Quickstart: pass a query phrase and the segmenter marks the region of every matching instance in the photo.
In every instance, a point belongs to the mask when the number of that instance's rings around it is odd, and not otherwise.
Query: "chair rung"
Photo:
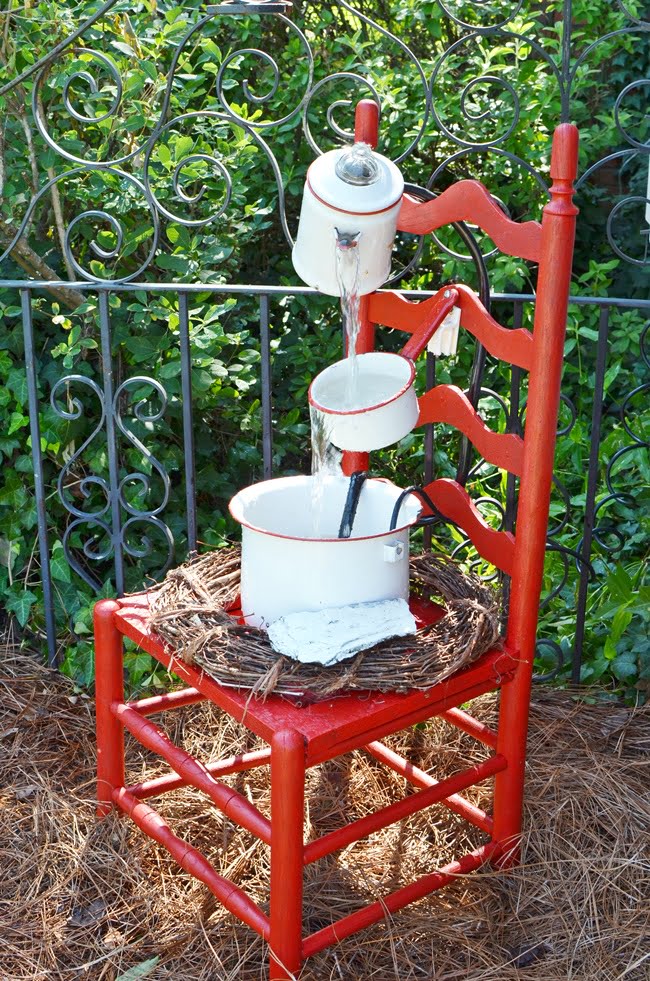
[[[364,748],[373,758],[385,765],[417,787],[424,789],[439,785],[439,781],[378,741],[367,744]],[[487,833],[492,835],[493,825],[492,818],[484,811],[474,805],[458,794],[453,794],[439,802],[469,822]]]
[[[174,744],[153,722],[142,717],[137,711],[123,703],[113,703],[112,710],[118,720],[147,748],[163,757],[187,784],[191,785],[208,795],[215,805],[228,817],[266,843],[271,844],[271,822],[266,818],[244,797],[233,789],[216,781],[203,764],[196,760],[184,750]]]
[[[226,758],[222,760],[204,764],[206,769],[211,775],[220,777],[250,770],[270,762],[270,749],[264,749]],[[128,787],[127,790],[139,799],[144,799],[183,787],[188,785],[188,781],[174,772],[159,777],[150,779]]]
[[[235,884],[218,874],[202,853],[174,834],[161,815],[150,806],[138,800],[124,788],[119,788],[113,794],[114,803],[134,821],[143,832],[167,849],[182,868],[205,884],[223,905],[232,913],[248,925],[264,938],[268,940],[270,935],[269,919],[249,897]]]
[[[207,697],[192,686],[184,689],[125,703],[129,706],[145,716],[169,709],[182,707],[204,701]]]
[[[456,876],[468,874],[484,864],[500,848],[499,843],[490,842],[474,851],[451,863],[436,872],[431,873],[367,906],[341,919],[306,938],[303,944],[303,957],[309,957],[355,933],[384,919],[387,913],[392,913],[421,898],[453,881]]]
[[[439,713],[441,718],[488,746],[494,749],[497,747],[497,732],[477,720],[472,716],[460,709],[456,708],[451,708]]]
[[[309,864],[364,837],[405,818],[466,788],[482,781],[505,769],[508,764],[504,756],[498,754],[485,761],[467,769],[428,788],[333,831],[310,843],[304,848],[304,863]]]

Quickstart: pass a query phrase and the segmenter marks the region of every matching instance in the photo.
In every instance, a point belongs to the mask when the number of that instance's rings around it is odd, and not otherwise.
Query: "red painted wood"
[[[423,301],[416,302],[406,300],[400,293],[392,291],[372,293],[369,298],[369,315],[375,323],[394,329],[398,329],[410,333],[415,332],[421,325],[430,307],[434,304],[436,297],[431,297]]]
[[[363,99],[358,102],[355,108],[355,118],[354,137],[356,142],[363,142],[369,145],[373,148],[377,147],[379,131],[379,120],[380,116],[379,107],[375,101],[370,99]]]
[[[488,525],[465,489],[454,480],[447,478],[440,478],[427,485],[425,490],[442,514],[461,527],[470,538],[480,555],[493,565],[511,576],[513,566],[515,542],[514,536],[509,532],[495,530]],[[424,513],[428,512],[425,506]]]
[[[379,135],[379,107],[374,100],[366,99],[358,101],[355,111],[355,141],[365,143],[373,148],[377,147]],[[368,316],[369,295],[360,296],[359,307],[359,330],[356,341],[355,350],[358,354],[371,352],[374,348],[375,342],[375,333],[374,324]],[[367,462],[365,468],[359,465],[358,469],[367,469]]]
[[[247,753],[241,754],[218,761],[206,763],[205,768],[213,776],[224,776],[253,769],[270,762],[270,749],[265,749]],[[144,799],[183,787],[188,785],[188,781],[175,773],[172,773],[151,779],[126,787],[127,791],[139,799]]]
[[[490,842],[435,872],[425,876],[369,905],[337,921],[331,925],[307,937],[303,945],[303,957],[309,957],[357,932],[382,920],[388,915],[450,883],[460,875],[465,875],[475,870],[490,860],[498,849],[498,844]]]
[[[427,305],[427,311],[420,324],[409,340],[402,349],[401,354],[414,361],[425,349],[431,338],[458,301],[458,292],[452,287],[442,288],[432,299],[433,303]]]
[[[438,781],[425,772],[377,740],[364,746],[364,750],[377,760],[408,780],[412,785],[425,789],[439,785]],[[492,820],[486,812],[472,804],[459,794],[455,793],[439,802],[490,835],[492,831]],[[441,713],[441,717],[445,717],[446,713]]]
[[[173,708],[179,708],[200,702],[205,700],[205,696],[193,687],[184,689],[125,703],[131,708],[146,716]]]
[[[361,471],[368,472],[370,464],[370,458],[369,453],[365,452],[349,451],[344,451],[342,455],[341,468],[342,472],[346,477]]]
[[[420,415],[418,421],[418,426],[433,422],[450,424],[467,436],[485,460],[518,476],[521,475],[523,463],[523,441],[518,435],[497,433],[487,426],[477,411],[463,392],[456,386],[443,384],[427,391],[419,400]]]
[[[203,764],[189,755],[186,751],[177,746],[152,722],[142,717],[139,713],[122,703],[114,703],[112,709],[117,719],[147,748],[163,757],[186,782],[205,793],[224,814],[268,844],[271,842],[271,823],[246,798],[235,790],[215,780]]]
[[[274,734],[271,750],[271,804],[272,830],[270,886],[270,944],[271,948],[270,981],[291,981],[299,972],[302,962],[303,833],[304,811],[305,744],[301,734],[293,729]]]
[[[309,864],[345,847],[436,803],[462,790],[477,784],[501,771],[507,765],[504,757],[496,755],[483,762],[473,766],[431,786],[333,831],[309,843],[304,850],[305,864]]]
[[[494,808],[495,836],[504,842],[515,843],[521,831],[524,775],[529,704],[552,479],[565,333],[577,209],[572,201],[573,184],[577,170],[578,132],[574,126],[562,123],[554,134],[551,167],[550,201],[544,209],[542,227],[542,251],[538,279],[533,338],[533,360],[530,371],[524,440],[524,462],[518,502],[517,537],[513,566],[507,632],[508,642],[520,649],[520,661],[515,677],[501,697],[498,748],[509,760],[509,772],[496,778]],[[516,858],[516,847],[510,849],[510,861]]]
[[[270,932],[268,919],[255,903],[236,885],[227,879],[219,875],[205,857],[195,848],[175,835],[159,813],[127,792],[124,787],[114,792],[114,801],[120,809],[126,813],[143,832],[166,848],[183,869],[204,883],[226,908],[267,940]]]
[[[349,735],[337,742],[324,743],[320,739],[311,741],[308,765],[314,765],[359,748],[359,747],[437,715],[447,708],[466,702],[486,692],[497,689],[511,678],[516,663],[510,655],[500,651],[492,651],[476,662],[477,672],[464,672],[461,681],[457,682],[460,675],[454,675],[449,680],[449,686],[446,681],[430,690],[427,701],[417,709],[391,719],[382,718],[381,722],[359,734]]]
[[[467,330],[481,343],[492,356],[526,370],[531,367],[533,352],[533,334],[525,328],[507,329],[498,323],[487,311],[475,293],[469,288],[461,284],[455,284],[459,294],[459,303],[461,310],[461,325]]]
[[[123,607],[115,619],[120,630],[187,683],[200,690],[217,705],[270,743],[273,732],[293,727],[304,735],[308,745],[308,766],[314,765],[336,755],[335,746],[344,752],[386,735],[500,685],[508,677],[516,662],[510,653],[499,650],[489,651],[468,668],[424,692],[400,693],[348,693],[316,703],[302,706],[282,696],[270,696],[265,700],[250,698],[250,693],[220,686],[206,675],[175,657],[147,629],[148,614],[141,603],[128,607],[133,597],[122,600]],[[444,615],[440,607],[414,597],[410,605],[420,627]]]
[[[458,292],[457,304],[461,307],[461,327],[473,335],[486,349],[493,356],[525,369],[531,365],[533,340],[531,332],[523,328],[511,330],[503,327],[490,315],[472,290],[462,284],[454,284],[452,288]],[[373,293],[370,298],[369,315],[375,323],[412,333],[420,327],[436,297],[418,302],[409,301],[396,292]]]
[[[443,191],[436,199],[425,202],[418,201],[405,194],[398,218],[398,229],[415,234],[426,234],[445,225],[458,221],[468,221],[479,226],[489,235],[500,250],[511,255],[538,262],[541,254],[541,225],[536,221],[517,223],[507,217],[485,187],[478,180],[462,180]]]
[[[497,745],[497,732],[486,725],[480,722],[466,712],[458,708],[451,708],[446,711],[441,713],[441,718],[470,735],[491,748],[496,749]]]
[[[111,711],[111,703],[124,698],[123,665],[123,641],[115,622],[115,614],[119,609],[119,602],[107,599],[97,603],[94,608],[97,759],[97,817],[105,817],[113,808],[113,791],[125,783],[124,760],[124,735],[122,726]]]
[[[355,350],[357,354],[369,353],[374,350],[375,342],[375,327],[368,317],[369,295],[363,295],[359,301],[359,330],[356,341]],[[343,451],[341,467],[344,474],[348,476],[360,471],[368,472],[370,462],[370,457],[368,452]]]

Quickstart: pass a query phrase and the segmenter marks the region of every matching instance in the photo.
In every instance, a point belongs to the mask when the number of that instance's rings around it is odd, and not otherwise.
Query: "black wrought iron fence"
[[[221,304],[215,320],[228,332],[227,302],[238,300],[234,343],[249,359],[220,367],[233,378],[232,398],[249,400],[250,455],[231,437],[215,466],[259,478],[306,464],[307,442],[300,386],[277,367],[296,354],[309,340],[308,317],[325,338],[335,310],[310,290],[289,284],[277,243],[291,244],[291,225],[307,160],[325,141],[349,139],[350,107],[358,97],[374,97],[383,109],[384,148],[411,180],[435,189],[458,177],[488,174],[511,213],[524,216],[543,199],[547,145],[533,128],[526,96],[549,99],[544,118],[588,121],[602,108],[603,126],[618,145],[603,145],[591,125],[577,195],[584,214],[567,346],[567,366],[540,646],[539,677],[553,676],[569,662],[576,681],[589,637],[589,612],[608,582],[613,596],[627,585],[626,561],[644,556],[639,512],[648,478],[646,408],[650,301],[640,273],[649,265],[650,202],[645,195],[650,149],[639,44],[648,48],[648,12],[640,2],[603,3],[603,24],[578,3],[485,3],[475,0],[418,5],[418,16],[436,19],[429,53],[413,52],[418,26],[399,20],[410,44],[397,35],[395,10],[370,15],[370,4],[297,5],[291,17],[284,3],[226,3],[182,15],[164,3],[140,37],[119,0],[108,0],[82,26],[0,87],[5,116],[0,149],[3,214],[0,229],[5,334],[21,322],[45,626],[50,663],[57,662],[57,637],[67,613],[62,562],[92,590],[136,588],[205,541],[211,477],[196,440],[227,422],[197,408],[197,392],[205,383],[205,342],[193,330],[195,308]],[[466,256],[452,239],[436,237],[431,244],[406,239],[399,246],[399,268],[392,281],[413,298],[430,296],[432,281],[462,276]],[[531,321],[533,272],[501,264],[490,242],[480,241],[496,286],[492,301],[501,320],[514,326]],[[480,398],[501,429],[516,431],[525,408],[525,384],[516,368],[509,379],[492,377],[489,364]],[[489,519],[511,529],[516,519],[516,485],[474,461],[472,472]],[[385,466],[420,463],[428,474],[445,462],[445,447],[430,436]],[[604,617],[619,638],[639,624],[628,600],[618,621],[603,603]],[[594,74],[589,61],[605,45],[612,79]],[[214,501],[222,510],[228,479],[219,471],[213,478]],[[323,63],[325,39],[342,60],[338,71]],[[424,384],[449,369],[429,356]],[[20,506],[21,494],[0,494],[0,504]],[[293,321],[301,325],[301,342],[288,345]],[[222,516],[206,538],[212,544],[224,530]],[[231,283],[235,261],[249,283]],[[12,541],[2,545],[11,575]],[[462,536],[451,536],[450,547],[463,550]],[[532,85],[541,72],[549,77],[540,89]],[[346,57],[334,42],[343,33]],[[379,58],[372,39],[389,52]],[[53,235],[49,251],[38,238]],[[522,291],[497,291],[514,282]]]

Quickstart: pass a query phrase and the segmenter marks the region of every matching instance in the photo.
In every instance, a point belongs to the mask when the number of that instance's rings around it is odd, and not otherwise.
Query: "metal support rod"
[[[192,395],[192,363],[188,306],[188,293],[179,292],[179,325],[181,364],[181,379],[185,480],[187,520],[188,550],[190,554],[196,553],[197,541],[195,451],[193,424]]]
[[[37,374],[33,338],[33,326],[31,304],[31,292],[23,288],[21,294],[25,366],[28,397],[28,408],[34,477],[34,486],[37,520],[37,528],[43,590],[43,596],[48,658],[48,666],[53,667],[58,666],[56,642],[56,628],[53,602],[44,482],[38,401]]]
[[[572,683],[579,685],[585,629],[585,617],[590,574],[590,564],[595,518],[595,501],[598,483],[598,470],[605,372],[606,370],[609,321],[609,308],[605,306],[601,310],[598,337],[595,372],[591,428],[591,437],[585,506],[578,593],[576,615],[576,629],[572,662]]]
[[[261,364],[261,389],[263,473],[265,479],[271,478],[273,471],[273,438],[272,405],[271,356],[269,320],[269,298],[268,294],[262,294],[259,299]]]
[[[375,100],[363,99],[358,102],[355,109],[355,115],[354,138],[356,142],[364,142],[373,148],[377,147],[379,136],[379,108]],[[359,327],[355,347],[356,354],[361,354],[373,352],[375,344],[375,326],[369,318],[369,295],[364,295],[359,298]],[[342,471],[347,476],[360,471],[368,471],[370,463],[369,452],[344,451],[342,457]],[[346,357],[349,353],[345,347],[344,354]],[[345,345],[348,337],[344,337]]]
[[[106,411],[106,431],[111,513],[112,525],[111,536],[114,552],[115,585],[118,596],[122,596],[125,590],[121,527],[119,473],[119,468],[113,403],[114,399],[114,383],[112,361],[109,292],[102,292],[99,296],[99,305],[102,365],[104,396]]]

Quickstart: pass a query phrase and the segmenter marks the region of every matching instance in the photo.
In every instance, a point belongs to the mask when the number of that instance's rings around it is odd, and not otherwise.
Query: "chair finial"
[[[564,180],[574,182],[577,173],[579,134],[578,129],[573,124],[563,123],[558,125],[554,132],[552,148],[550,174],[553,180]]]

